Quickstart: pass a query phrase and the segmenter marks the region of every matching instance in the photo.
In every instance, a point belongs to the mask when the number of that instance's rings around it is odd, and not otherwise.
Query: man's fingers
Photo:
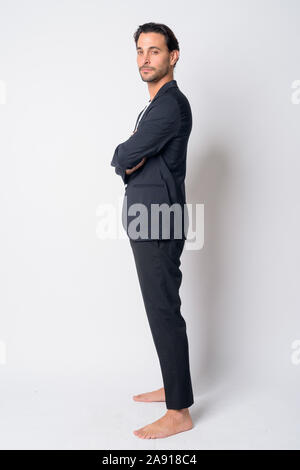
[[[133,168],[127,169],[125,170],[126,174],[130,174],[132,173],[145,163],[146,159],[146,157],[143,157],[141,161],[135,166]]]

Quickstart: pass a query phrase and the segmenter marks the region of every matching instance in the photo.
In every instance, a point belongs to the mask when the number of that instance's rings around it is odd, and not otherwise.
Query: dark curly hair
[[[141,33],[147,33],[152,32],[159,33],[165,36],[166,45],[167,45],[169,52],[171,52],[174,50],[180,50],[178,41],[173,32],[169,27],[164,24],[158,23],[150,22],[139,26],[133,36],[135,41],[136,46]],[[177,61],[174,65],[174,69],[175,68]]]

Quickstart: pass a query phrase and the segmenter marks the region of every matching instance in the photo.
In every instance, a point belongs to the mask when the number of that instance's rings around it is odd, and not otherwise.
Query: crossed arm
[[[126,169],[125,172],[128,176],[129,175],[135,171],[139,168],[145,163],[146,159],[146,157],[143,157],[141,161],[135,166],[132,168]],[[135,134],[133,133],[137,131],[136,130],[132,133],[133,134]]]
[[[177,102],[174,98],[164,95],[157,102],[153,104],[147,115],[146,119],[141,121],[136,131],[134,131],[128,140],[118,145],[115,150],[111,165],[115,167],[115,172],[121,176],[126,185],[126,177],[141,167],[145,162],[147,158],[153,157],[157,156],[164,146],[176,135],[181,122],[180,117],[180,111]]]
[[[122,169],[119,165],[114,163],[115,154],[114,157],[111,163],[111,165],[115,166],[115,172],[122,177],[124,184],[126,184],[128,180],[127,180],[126,176],[131,174],[134,172],[144,164],[146,160],[146,157],[143,157],[141,161],[131,168]],[[135,133],[137,131],[135,130],[131,135]]]

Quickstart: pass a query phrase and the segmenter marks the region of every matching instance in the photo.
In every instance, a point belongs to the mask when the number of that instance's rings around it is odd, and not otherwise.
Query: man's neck
[[[148,89],[150,97],[151,102],[152,101],[159,90],[164,84],[174,79],[173,76],[168,75],[168,76],[163,77],[159,82],[149,82],[148,85]]]

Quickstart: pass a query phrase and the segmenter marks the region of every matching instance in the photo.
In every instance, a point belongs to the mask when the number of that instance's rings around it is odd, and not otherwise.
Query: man
[[[133,396],[134,401],[153,402],[166,401],[167,413],[156,421],[133,432],[140,438],[161,438],[192,429],[193,423],[188,409],[194,402],[190,371],[188,345],[185,321],[180,312],[181,301],[179,291],[182,279],[180,268],[180,258],[186,238],[185,178],[187,145],[192,126],[192,116],[189,103],[173,78],[174,67],[179,58],[179,44],[174,34],[165,24],[147,23],[138,27],[134,36],[137,53],[137,63],[142,80],[148,83],[150,99],[138,117],[134,131],[129,139],[116,147],[111,165],[115,167],[115,172],[121,176],[126,187],[122,214],[122,221],[130,240],[145,308],[161,368],[164,387],[154,391]],[[161,220],[159,215],[154,218],[158,206],[170,209],[168,215],[165,211]],[[141,216],[133,218],[136,207]]]

